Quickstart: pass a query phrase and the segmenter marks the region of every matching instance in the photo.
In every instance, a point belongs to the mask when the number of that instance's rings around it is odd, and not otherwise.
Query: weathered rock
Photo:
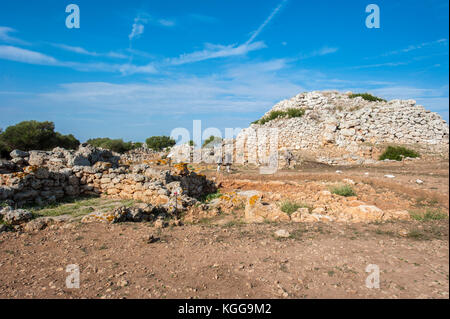
[[[22,158],[22,159],[29,156],[29,154],[30,153],[19,150],[15,149],[17,150],[13,150],[10,154],[10,155],[13,159],[16,158]]]
[[[278,238],[288,238],[290,237],[290,233],[286,230],[285,229],[282,229],[278,230],[274,232],[274,236]]]
[[[24,230],[28,232],[33,232],[38,231],[44,229],[47,225],[48,223],[46,219],[44,218],[37,218],[30,221],[24,225]]]
[[[371,221],[382,220],[384,213],[382,210],[375,206],[367,205],[362,205],[354,207],[349,207],[344,210],[344,214],[348,215],[346,217],[349,221],[354,222],[364,222]]]
[[[28,221],[32,219],[32,213],[28,211],[22,209],[18,209],[16,210],[10,210],[6,212],[3,216],[4,221],[12,225],[17,225],[28,222]]]
[[[101,222],[112,223],[116,223],[126,221],[128,214],[128,210],[122,207],[109,212],[93,212],[83,217],[81,220],[82,223]]]

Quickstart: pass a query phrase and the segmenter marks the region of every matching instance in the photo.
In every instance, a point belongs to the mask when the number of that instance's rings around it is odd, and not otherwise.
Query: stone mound
[[[373,163],[386,145],[406,145],[418,150],[423,154],[447,155],[449,143],[449,125],[439,115],[426,109],[412,100],[370,101],[366,100],[361,97],[352,97],[351,92],[343,93],[335,91],[313,91],[299,94],[289,99],[279,102],[262,117],[267,117],[273,111],[286,111],[290,109],[301,109],[305,111],[302,117],[280,117],[262,124],[253,124],[248,128],[241,131],[236,140],[240,145],[244,145],[244,156],[247,161],[261,163],[259,156],[260,150],[265,151],[269,146],[270,141],[258,138],[257,130],[263,128],[276,128],[278,132],[278,149],[295,151],[297,156],[308,157],[315,160],[329,164],[354,164]]]

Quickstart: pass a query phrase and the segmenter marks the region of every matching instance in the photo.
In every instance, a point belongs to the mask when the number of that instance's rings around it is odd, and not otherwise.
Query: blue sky
[[[94,137],[108,137],[139,141],[153,135],[169,135],[173,128],[184,127],[192,131],[192,120],[202,120],[202,127],[243,128],[266,112],[274,103],[304,91],[334,89],[342,91],[369,92],[385,98],[415,99],[427,108],[439,113],[448,121],[449,86],[448,41],[449,36],[448,1],[435,0],[417,1],[312,1],[278,0],[252,1],[222,0],[106,1],[102,0],[36,1],[15,0],[0,2],[0,127],[4,128],[20,121],[33,119],[54,121],[57,130],[65,134],[72,133],[82,141]],[[66,16],[65,8],[72,2],[80,7],[80,29],[68,29],[65,24]],[[367,14],[364,9],[372,2],[380,7],[380,29],[368,29],[365,25]]]

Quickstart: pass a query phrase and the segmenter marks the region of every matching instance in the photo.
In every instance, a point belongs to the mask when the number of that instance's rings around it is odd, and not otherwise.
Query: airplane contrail
[[[264,23],[260,25],[260,26],[257,30],[253,32],[252,36],[247,40],[245,44],[249,44],[250,43],[261,33],[264,28],[274,17],[280,10],[288,0],[283,0],[272,12],[269,16],[264,22]]]

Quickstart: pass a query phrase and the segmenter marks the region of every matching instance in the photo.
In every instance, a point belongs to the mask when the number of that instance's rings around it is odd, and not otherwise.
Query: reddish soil
[[[234,222],[225,224],[217,218],[203,224],[187,225],[156,230],[147,223],[99,224],[69,224],[70,227],[54,226],[35,233],[5,232],[0,234],[0,298],[449,298],[449,228],[448,219],[429,221],[403,221],[362,224],[317,223],[309,224],[242,224]],[[313,164],[306,165],[300,170],[283,170],[272,176],[259,175],[256,170],[237,168],[233,174],[216,174],[210,170],[205,173],[222,183],[222,191],[234,189],[259,189],[287,196],[295,191],[295,183],[306,183],[312,181],[339,181],[346,177],[373,187],[384,200],[369,198],[362,186],[357,193],[368,203],[376,202],[383,209],[406,205],[420,209],[438,209],[448,214],[449,161],[433,163],[417,162],[404,164],[388,164],[377,167],[346,167],[339,168]],[[78,265],[81,272],[80,289],[66,289],[66,267],[70,264]],[[369,274],[365,270],[369,264],[379,265],[380,273],[380,288],[367,289],[365,281]],[[291,233],[289,238],[275,238],[274,232],[283,228]],[[144,239],[153,234],[158,240],[150,244]],[[267,181],[289,182],[277,187]],[[394,179],[385,179],[384,174],[396,175]],[[416,183],[416,178],[425,181],[420,185]],[[335,170],[342,170],[342,174],[336,174]]]

